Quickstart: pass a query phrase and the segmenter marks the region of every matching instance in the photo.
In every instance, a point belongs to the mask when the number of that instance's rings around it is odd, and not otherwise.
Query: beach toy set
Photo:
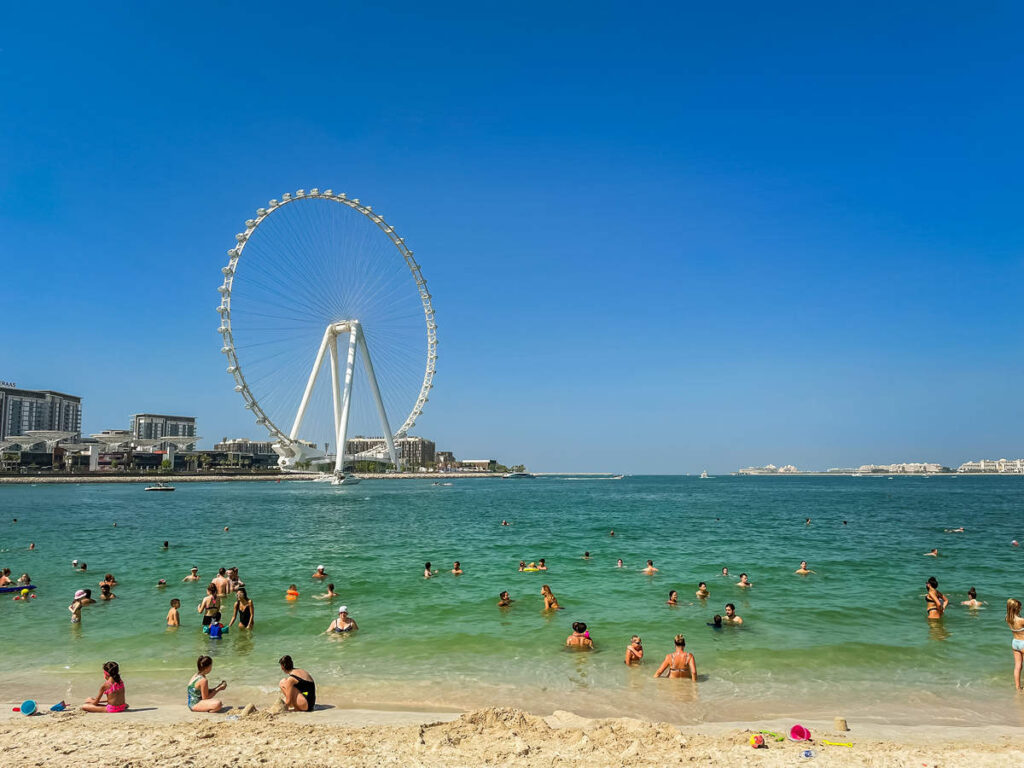
[[[767,739],[769,738],[777,742],[785,741],[787,737],[773,731],[761,730],[759,732],[750,736],[749,741],[750,746],[755,749],[768,748]],[[808,728],[800,724],[795,724],[790,730],[788,736],[789,740],[797,742],[806,742],[811,741],[811,733]],[[821,739],[820,744],[832,746],[853,747],[853,743],[845,742],[835,742]],[[836,724],[837,730],[848,730],[845,719],[836,718]],[[817,756],[813,750],[807,749],[800,754],[805,758],[811,758]]]
[[[37,702],[33,700],[24,700],[20,706],[11,708],[13,712],[19,712],[24,715],[29,716],[36,714],[42,714],[37,712]],[[53,712],[65,711],[66,707],[66,702],[62,701],[48,708]]]

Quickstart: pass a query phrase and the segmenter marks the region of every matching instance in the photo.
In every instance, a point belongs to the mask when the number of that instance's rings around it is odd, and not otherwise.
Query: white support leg
[[[366,374],[378,411],[384,436],[391,460],[396,469],[401,470],[401,466],[394,442],[386,412],[380,393],[367,345],[360,325],[356,327],[360,343],[360,348]]]
[[[332,337],[332,327],[329,326],[326,330],[312,368],[296,417],[289,435],[289,439],[293,441],[297,440],[299,431],[326,351]]]
[[[341,417],[341,395],[340,376],[337,343],[337,334],[333,333],[329,344],[332,380],[333,410],[334,416],[333,423],[335,427],[335,434]],[[335,436],[337,440],[337,434]]]
[[[342,396],[341,417],[337,424],[336,434],[338,445],[335,467],[335,476],[339,477],[343,473],[345,452],[347,440],[348,421],[351,404],[351,399],[357,341],[358,335],[357,328],[353,327],[349,329],[349,341],[344,383],[344,390]]]

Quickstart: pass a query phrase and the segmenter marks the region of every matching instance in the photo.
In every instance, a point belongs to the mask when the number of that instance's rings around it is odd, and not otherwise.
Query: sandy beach
[[[808,723],[813,742],[768,741],[768,747],[754,750],[748,743],[751,734],[762,728],[780,732],[790,724],[775,721],[753,725],[678,726],[626,718],[589,720],[561,710],[543,718],[513,709],[482,709],[460,715],[415,712],[327,709],[309,715],[256,713],[236,719],[187,713],[183,708],[162,707],[113,716],[67,712],[25,717],[7,712],[0,722],[0,763],[13,768],[93,763],[139,768],[189,766],[360,766],[383,765],[447,766],[497,765],[523,767],[589,764],[596,766],[687,765],[782,767],[797,764],[832,766],[964,767],[1021,765],[1020,728],[890,728],[875,725],[838,734],[829,723]],[[824,745],[823,740],[850,743],[851,747]]]

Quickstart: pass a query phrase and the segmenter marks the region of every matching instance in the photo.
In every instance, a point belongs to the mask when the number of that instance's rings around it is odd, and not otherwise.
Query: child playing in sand
[[[180,604],[180,600],[176,598],[170,601],[170,607],[166,619],[167,626],[180,626],[180,616],[179,612]]]
[[[97,696],[86,700],[82,707],[83,711],[98,713],[118,713],[129,709],[126,701],[125,686],[119,674],[119,665],[113,661],[108,661],[103,665],[104,681]]]

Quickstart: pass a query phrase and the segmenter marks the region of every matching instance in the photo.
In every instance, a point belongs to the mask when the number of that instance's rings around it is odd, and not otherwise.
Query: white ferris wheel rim
[[[414,425],[428,401],[436,369],[437,327],[430,294],[419,264],[415,261],[413,251],[407,248],[403,238],[398,236],[393,225],[386,222],[383,216],[373,211],[372,206],[362,204],[358,198],[348,198],[346,193],[335,193],[330,189],[322,191],[314,188],[308,191],[300,189],[294,193],[284,193],[280,200],[271,199],[266,208],[258,208],[256,218],[245,221],[245,231],[235,235],[236,246],[228,250],[229,263],[221,269],[224,279],[218,290],[221,296],[221,304],[216,308],[222,320],[218,329],[223,341],[221,351],[228,360],[227,371],[235,381],[235,391],[241,394],[246,403],[245,407],[255,415],[256,423],[266,428],[272,437],[283,443],[295,443],[265,412],[251,390],[245,378],[235,345],[231,322],[231,291],[238,265],[250,237],[273,212],[298,200],[312,198],[334,201],[361,214],[374,223],[390,240],[404,260],[416,284],[422,305],[426,324],[427,351],[425,372],[419,394],[410,412],[393,436],[395,440],[404,437]]]

